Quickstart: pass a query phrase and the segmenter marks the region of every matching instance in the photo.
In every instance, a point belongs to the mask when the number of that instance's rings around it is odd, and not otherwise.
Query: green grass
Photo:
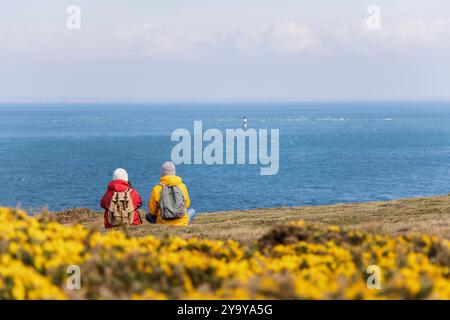
[[[411,232],[431,234],[450,239],[450,196],[437,196],[435,197],[404,199],[392,201],[332,205],[328,206],[308,206],[219,212],[197,215],[196,219],[192,225],[185,227],[178,227],[144,224],[140,226],[130,227],[128,231],[130,235],[135,236],[153,235],[157,237],[174,236],[188,237],[192,236],[211,239],[233,239],[243,243],[248,243],[259,238],[266,233],[273,227],[290,221],[303,220],[320,224],[344,226],[392,234],[401,234]],[[65,224],[81,223],[91,228],[107,231],[103,227],[103,212],[94,212],[88,209],[72,209],[59,213],[51,213],[50,216]],[[144,217],[143,210],[140,217]]]

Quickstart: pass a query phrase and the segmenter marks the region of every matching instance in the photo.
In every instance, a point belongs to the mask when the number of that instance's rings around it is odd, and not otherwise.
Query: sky
[[[70,0],[9,1],[0,0],[0,101],[31,100],[131,100],[157,101],[246,100],[327,100],[358,99],[381,100],[400,99],[405,100],[450,99],[450,1],[446,0],[328,0],[312,1],[290,0],[164,0]],[[74,17],[66,11],[72,4],[80,8],[80,29],[68,29],[67,20]]]

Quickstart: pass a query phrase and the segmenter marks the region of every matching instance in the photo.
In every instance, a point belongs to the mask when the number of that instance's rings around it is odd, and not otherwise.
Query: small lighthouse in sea
[[[247,129],[248,125],[248,120],[246,116],[244,116],[243,119],[243,129]]]

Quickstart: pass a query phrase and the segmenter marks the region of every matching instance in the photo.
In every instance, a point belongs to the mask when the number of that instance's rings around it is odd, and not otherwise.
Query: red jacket
[[[123,192],[130,188],[129,183],[123,180],[113,180],[108,185],[108,189],[105,193],[100,203],[101,207],[105,209],[104,218],[104,222],[105,228],[109,228],[113,227],[109,224],[107,217],[108,210],[111,203],[112,197],[115,192]],[[138,192],[133,188],[130,194],[135,208],[134,216],[133,225],[138,225],[142,223],[137,209],[141,207],[142,203],[141,197]]]

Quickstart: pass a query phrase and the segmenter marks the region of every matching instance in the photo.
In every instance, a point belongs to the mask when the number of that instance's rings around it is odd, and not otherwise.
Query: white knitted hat
[[[115,170],[113,174],[113,180],[123,180],[128,182],[128,174],[125,169],[119,168]]]

